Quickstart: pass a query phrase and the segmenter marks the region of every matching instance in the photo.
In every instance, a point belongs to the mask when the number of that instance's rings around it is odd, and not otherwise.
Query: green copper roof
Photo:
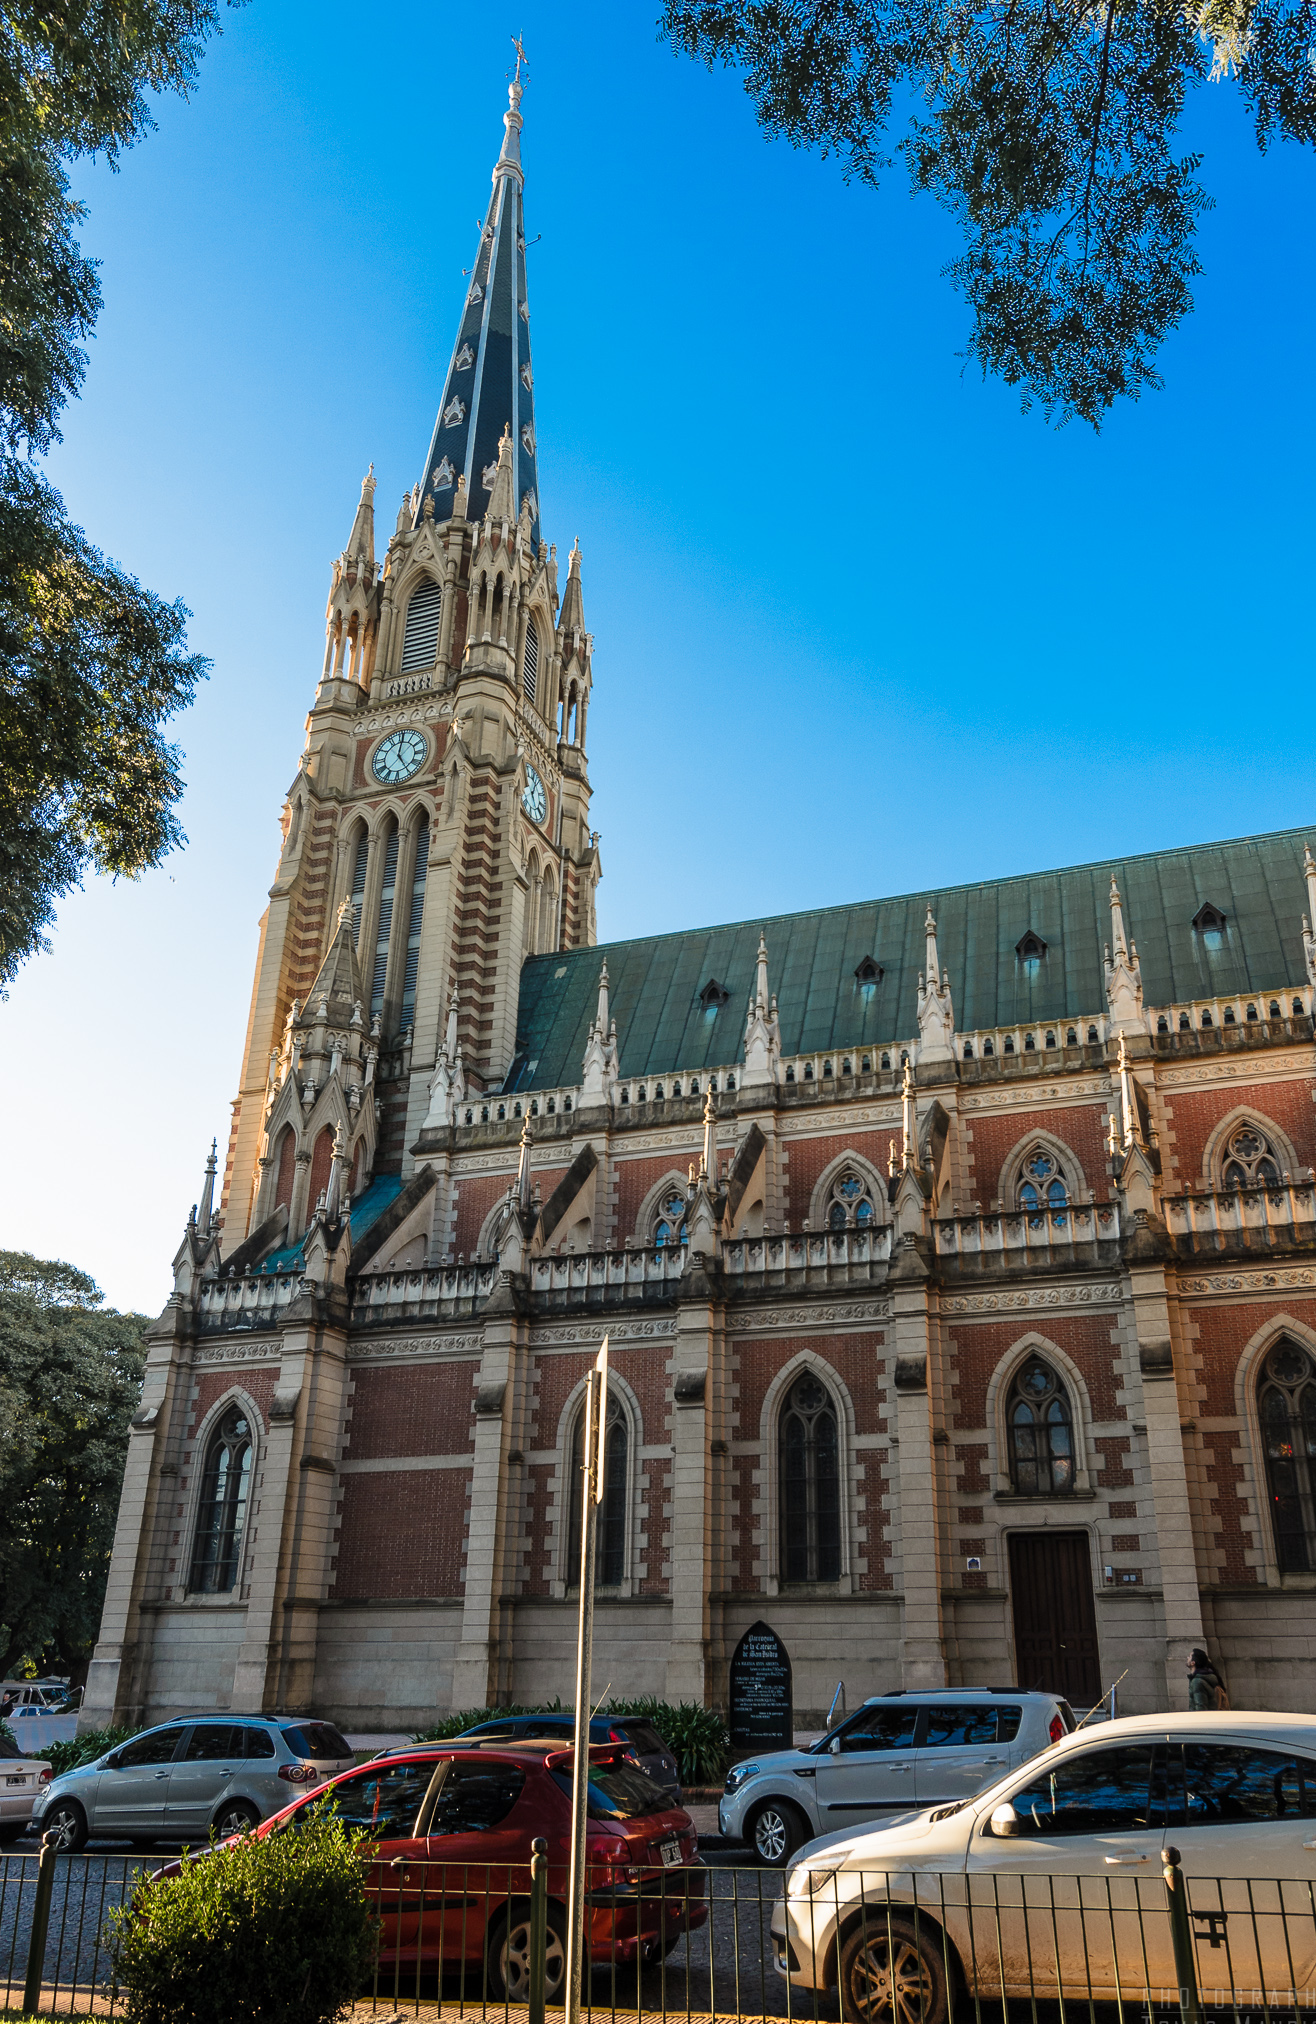
[[[507,1089],[551,1088],[578,1084],[601,962],[606,957],[622,1075],[634,1078],[733,1063],[739,1060],[761,926],[765,933],[785,1055],[888,1045],[917,1035],[916,986],[924,961],[924,918],[929,903],[936,917],[941,965],[950,975],[957,1031],[1075,1019],[1104,1010],[1103,949],[1110,939],[1109,887],[1114,874],[1123,900],[1126,931],[1136,944],[1149,1007],[1305,983],[1301,920],[1307,909],[1302,848],[1310,831],[1288,831],[993,881],[533,957],[521,972],[517,1051]],[[1192,924],[1204,903],[1226,917],[1218,937],[1209,937]],[[1016,944],[1031,930],[1047,947],[1034,968],[1019,957]],[[699,996],[713,979],[730,994],[721,1007],[706,1007]],[[855,973],[867,956],[881,966],[881,980],[865,987]]]

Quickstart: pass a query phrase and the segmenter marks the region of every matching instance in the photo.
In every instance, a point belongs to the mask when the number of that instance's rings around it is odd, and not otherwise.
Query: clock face
[[[547,811],[547,800],[543,783],[534,768],[527,765],[526,774],[526,782],[522,798],[522,807],[534,822],[543,824]]]
[[[391,784],[403,782],[413,776],[424,762],[428,749],[425,737],[413,730],[397,730],[385,737],[376,748],[373,759],[373,771],[380,781]]]

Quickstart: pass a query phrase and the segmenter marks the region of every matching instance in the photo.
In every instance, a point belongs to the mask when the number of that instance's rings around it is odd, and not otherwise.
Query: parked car
[[[485,1972],[495,1997],[520,2004],[528,1997],[530,1857],[532,1840],[543,1835],[549,1846],[546,1985],[550,2001],[561,1992],[565,1971],[567,1878],[574,1751],[540,1745],[466,1743],[456,1739],[374,1759],[290,1805],[255,1830],[259,1837],[293,1828],[328,1797],[347,1826],[367,1830],[368,1887],[382,1923],[380,1966]],[[591,1962],[641,1965],[660,1958],[708,1917],[705,1874],[692,1821],[624,1753],[622,1746],[593,1749],[587,1795],[586,1936]]]
[[[94,1760],[55,1779],[39,1796],[32,1816],[34,1828],[55,1836],[58,1848],[74,1854],[91,1838],[128,1838],[134,1846],[149,1847],[159,1838],[206,1838],[212,1829],[222,1838],[253,1826],[288,1804],[291,1788],[314,1786],[356,1763],[352,1749],[333,1724],[290,1717],[182,1718],[152,1728]]]
[[[9,1844],[21,1837],[28,1829],[38,1797],[51,1780],[52,1768],[49,1762],[24,1756],[19,1745],[0,1735],[0,1846]]]
[[[933,1809],[889,1828],[821,1839],[803,1851],[772,1916],[777,1969],[799,1990],[839,1990],[843,2016],[873,2024],[884,2014],[879,1991],[896,1985],[925,2024],[945,2024],[953,1982],[961,1981],[974,2001],[1136,1999],[1146,2009],[1176,2006],[1178,1987],[1161,1865],[1162,1844],[1176,1848],[1185,1879],[1204,2000],[1237,2013],[1237,2003],[1293,2009],[1316,1976],[1316,1928],[1310,1912],[1316,1877],[1316,1718],[1231,1711],[1127,1717],[1070,1736],[968,1800]]]
[[[855,1713],[808,1747],[762,1754],[730,1768],[718,1809],[721,1834],[750,1842],[763,1863],[782,1864],[808,1840],[856,1822],[968,1797],[1075,1728],[1069,1704],[1054,1695],[1006,1689],[959,1689],[913,1693],[897,1692],[868,1699]]]
[[[591,1717],[590,1745],[621,1744],[624,1761],[635,1763],[669,1798],[671,1804],[680,1807],[682,1800],[678,1761],[664,1744],[651,1719],[636,1716],[612,1715]],[[574,1744],[575,1716],[569,1711],[560,1713],[501,1716],[462,1731],[460,1740],[501,1741],[550,1739]]]

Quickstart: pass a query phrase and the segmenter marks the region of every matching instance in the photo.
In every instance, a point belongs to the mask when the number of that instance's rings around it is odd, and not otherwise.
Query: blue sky
[[[223,1142],[239,1069],[260,915],[321,656],[328,576],[373,459],[382,537],[424,458],[497,147],[513,24],[531,56],[524,139],[543,526],[563,554],[579,534],[596,666],[589,753],[604,865],[599,934],[616,938],[1313,821],[1311,599],[1316,160],[1285,147],[1260,157],[1231,88],[1199,92],[1186,127],[1217,205],[1203,222],[1196,312],[1163,350],[1164,391],[1117,410],[1099,437],[1079,423],[1058,431],[961,361],[967,313],[939,272],[957,246],[946,218],[894,175],[879,195],[845,186],[833,165],[763,140],[737,79],[673,59],[641,7],[543,7],[506,25],[489,10],[252,0],[208,52],[193,101],[161,105],[158,130],[111,175],[90,164],[76,178],[106,295],[85,389],[51,465],[74,516],[124,566],[194,611],[191,638],[215,670],[177,734],[186,751],[188,849],[134,887],[96,882],[61,907],[52,953],[27,966],[1,1012],[16,1073],[0,1210],[3,1243],[69,1257],[95,1273],[114,1302],[156,1311],[211,1135]]]

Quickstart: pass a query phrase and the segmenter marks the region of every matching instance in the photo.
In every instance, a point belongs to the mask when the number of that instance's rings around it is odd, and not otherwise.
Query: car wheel
[[[760,1861],[766,1866],[779,1867],[785,1865],[796,1850],[809,1838],[807,1826],[797,1809],[786,1802],[770,1799],[757,1808],[749,1824],[749,1838]]]
[[[938,1935],[928,1922],[917,1927],[907,1920],[888,1916],[878,1904],[844,1941],[839,1963],[839,1990],[842,2016],[847,2024],[946,2024],[949,2009],[947,1976]]]
[[[498,1915],[492,1926],[488,1948],[488,1979],[492,1995],[498,2000],[520,2005],[529,2001],[530,1977],[530,1906],[525,1901]],[[556,1905],[548,1905],[545,1956],[545,1998],[552,2003],[562,1993],[566,1967],[566,1921],[562,1912]]]
[[[86,1817],[80,1805],[73,1800],[60,1800],[47,1811],[41,1824],[42,1838],[51,1837],[58,1852],[71,1854],[80,1852],[86,1845],[88,1838],[88,1827]]]
[[[249,1831],[260,1824],[261,1816],[257,1809],[247,1801],[232,1800],[223,1803],[215,1815],[212,1825],[216,1839],[223,1840]]]

